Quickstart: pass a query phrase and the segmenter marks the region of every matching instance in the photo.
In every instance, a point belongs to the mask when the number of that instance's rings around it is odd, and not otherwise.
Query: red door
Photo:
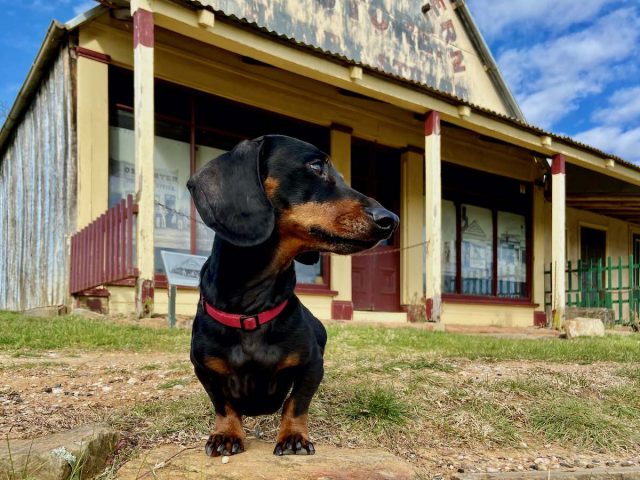
[[[352,293],[354,309],[373,311],[400,311],[400,274],[399,235],[397,231],[392,237],[371,250],[352,256]],[[354,138],[352,144],[352,186],[357,190],[376,199],[386,208],[398,214],[400,201],[400,154],[397,150]]]

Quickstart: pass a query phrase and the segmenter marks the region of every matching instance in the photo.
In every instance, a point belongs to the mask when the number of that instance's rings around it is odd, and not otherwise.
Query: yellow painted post
[[[108,95],[108,57],[79,46],[77,66],[77,150],[78,154],[77,183],[77,230],[80,230],[108,209],[108,184],[109,146],[108,142],[109,122]]]
[[[139,212],[137,218],[137,239],[136,244],[139,275],[136,287],[136,314],[140,317],[150,315],[153,311],[154,269],[154,203],[155,199],[154,184],[154,25],[151,0],[135,0],[130,3],[134,26],[133,38],[134,52],[134,97],[135,137],[135,189]]]
[[[424,234],[423,219],[425,219],[423,194],[424,190],[423,177],[424,167],[423,152],[412,149],[409,149],[402,154],[402,182],[400,222],[401,228],[400,234],[401,252],[401,297],[403,305],[409,305],[415,302],[422,302],[424,296],[423,273],[423,246],[419,245],[423,240]]]
[[[553,155],[552,166],[552,300],[553,326],[557,329],[561,328],[565,321],[566,289],[565,267],[566,263],[566,188],[565,157],[561,154]]]
[[[330,261],[331,269],[331,275],[330,288],[335,291],[338,292],[332,303],[332,319],[351,320],[353,316],[352,285],[352,264],[351,257],[345,256],[331,255]],[[330,136],[330,153],[333,163],[339,172],[343,174],[345,182],[350,185],[351,183],[351,128],[333,124],[331,127]]]
[[[442,267],[441,263],[442,245],[442,205],[441,182],[441,139],[440,116],[438,112],[432,111],[427,114],[425,121],[425,215],[426,255],[425,263],[426,281],[426,300],[427,316],[428,320],[436,322],[438,330],[444,327],[442,320]]]

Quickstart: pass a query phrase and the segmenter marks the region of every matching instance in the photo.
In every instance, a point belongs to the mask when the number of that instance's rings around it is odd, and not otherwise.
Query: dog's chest
[[[231,347],[228,357],[228,362],[232,370],[238,372],[248,368],[270,370],[276,368],[283,354],[283,350],[279,345],[266,343],[263,336],[257,335],[248,335],[242,337],[238,343]]]

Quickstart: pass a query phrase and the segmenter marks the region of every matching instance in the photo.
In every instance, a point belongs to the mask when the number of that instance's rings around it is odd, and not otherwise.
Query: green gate
[[[590,308],[606,308],[616,311],[616,324],[630,324],[640,317],[640,263],[631,254],[625,263],[622,257],[618,257],[617,262],[613,262],[611,257],[606,258],[606,264],[602,259],[586,262],[579,260],[575,263],[569,261],[565,272],[566,276],[566,298],[567,306]],[[549,310],[551,306],[552,294],[551,290],[552,280],[552,270],[550,264],[548,270],[545,270],[545,309]],[[628,311],[623,307],[628,304]]]

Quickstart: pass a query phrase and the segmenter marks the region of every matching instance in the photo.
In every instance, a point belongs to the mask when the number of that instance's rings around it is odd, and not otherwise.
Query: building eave
[[[0,155],[4,152],[8,141],[38,89],[39,84],[47,73],[52,62],[56,57],[59,48],[69,32],[74,30],[83,24],[94,19],[108,10],[101,6],[97,6],[77,16],[64,25],[55,19],[51,22],[41,46],[20,90],[19,91],[0,131]]]
[[[465,0],[455,0],[454,5],[456,11],[472,42],[484,64],[486,71],[504,103],[511,116],[522,121],[526,121],[525,117],[516,100],[503,77],[499,68],[488,46],[466,4]]]

